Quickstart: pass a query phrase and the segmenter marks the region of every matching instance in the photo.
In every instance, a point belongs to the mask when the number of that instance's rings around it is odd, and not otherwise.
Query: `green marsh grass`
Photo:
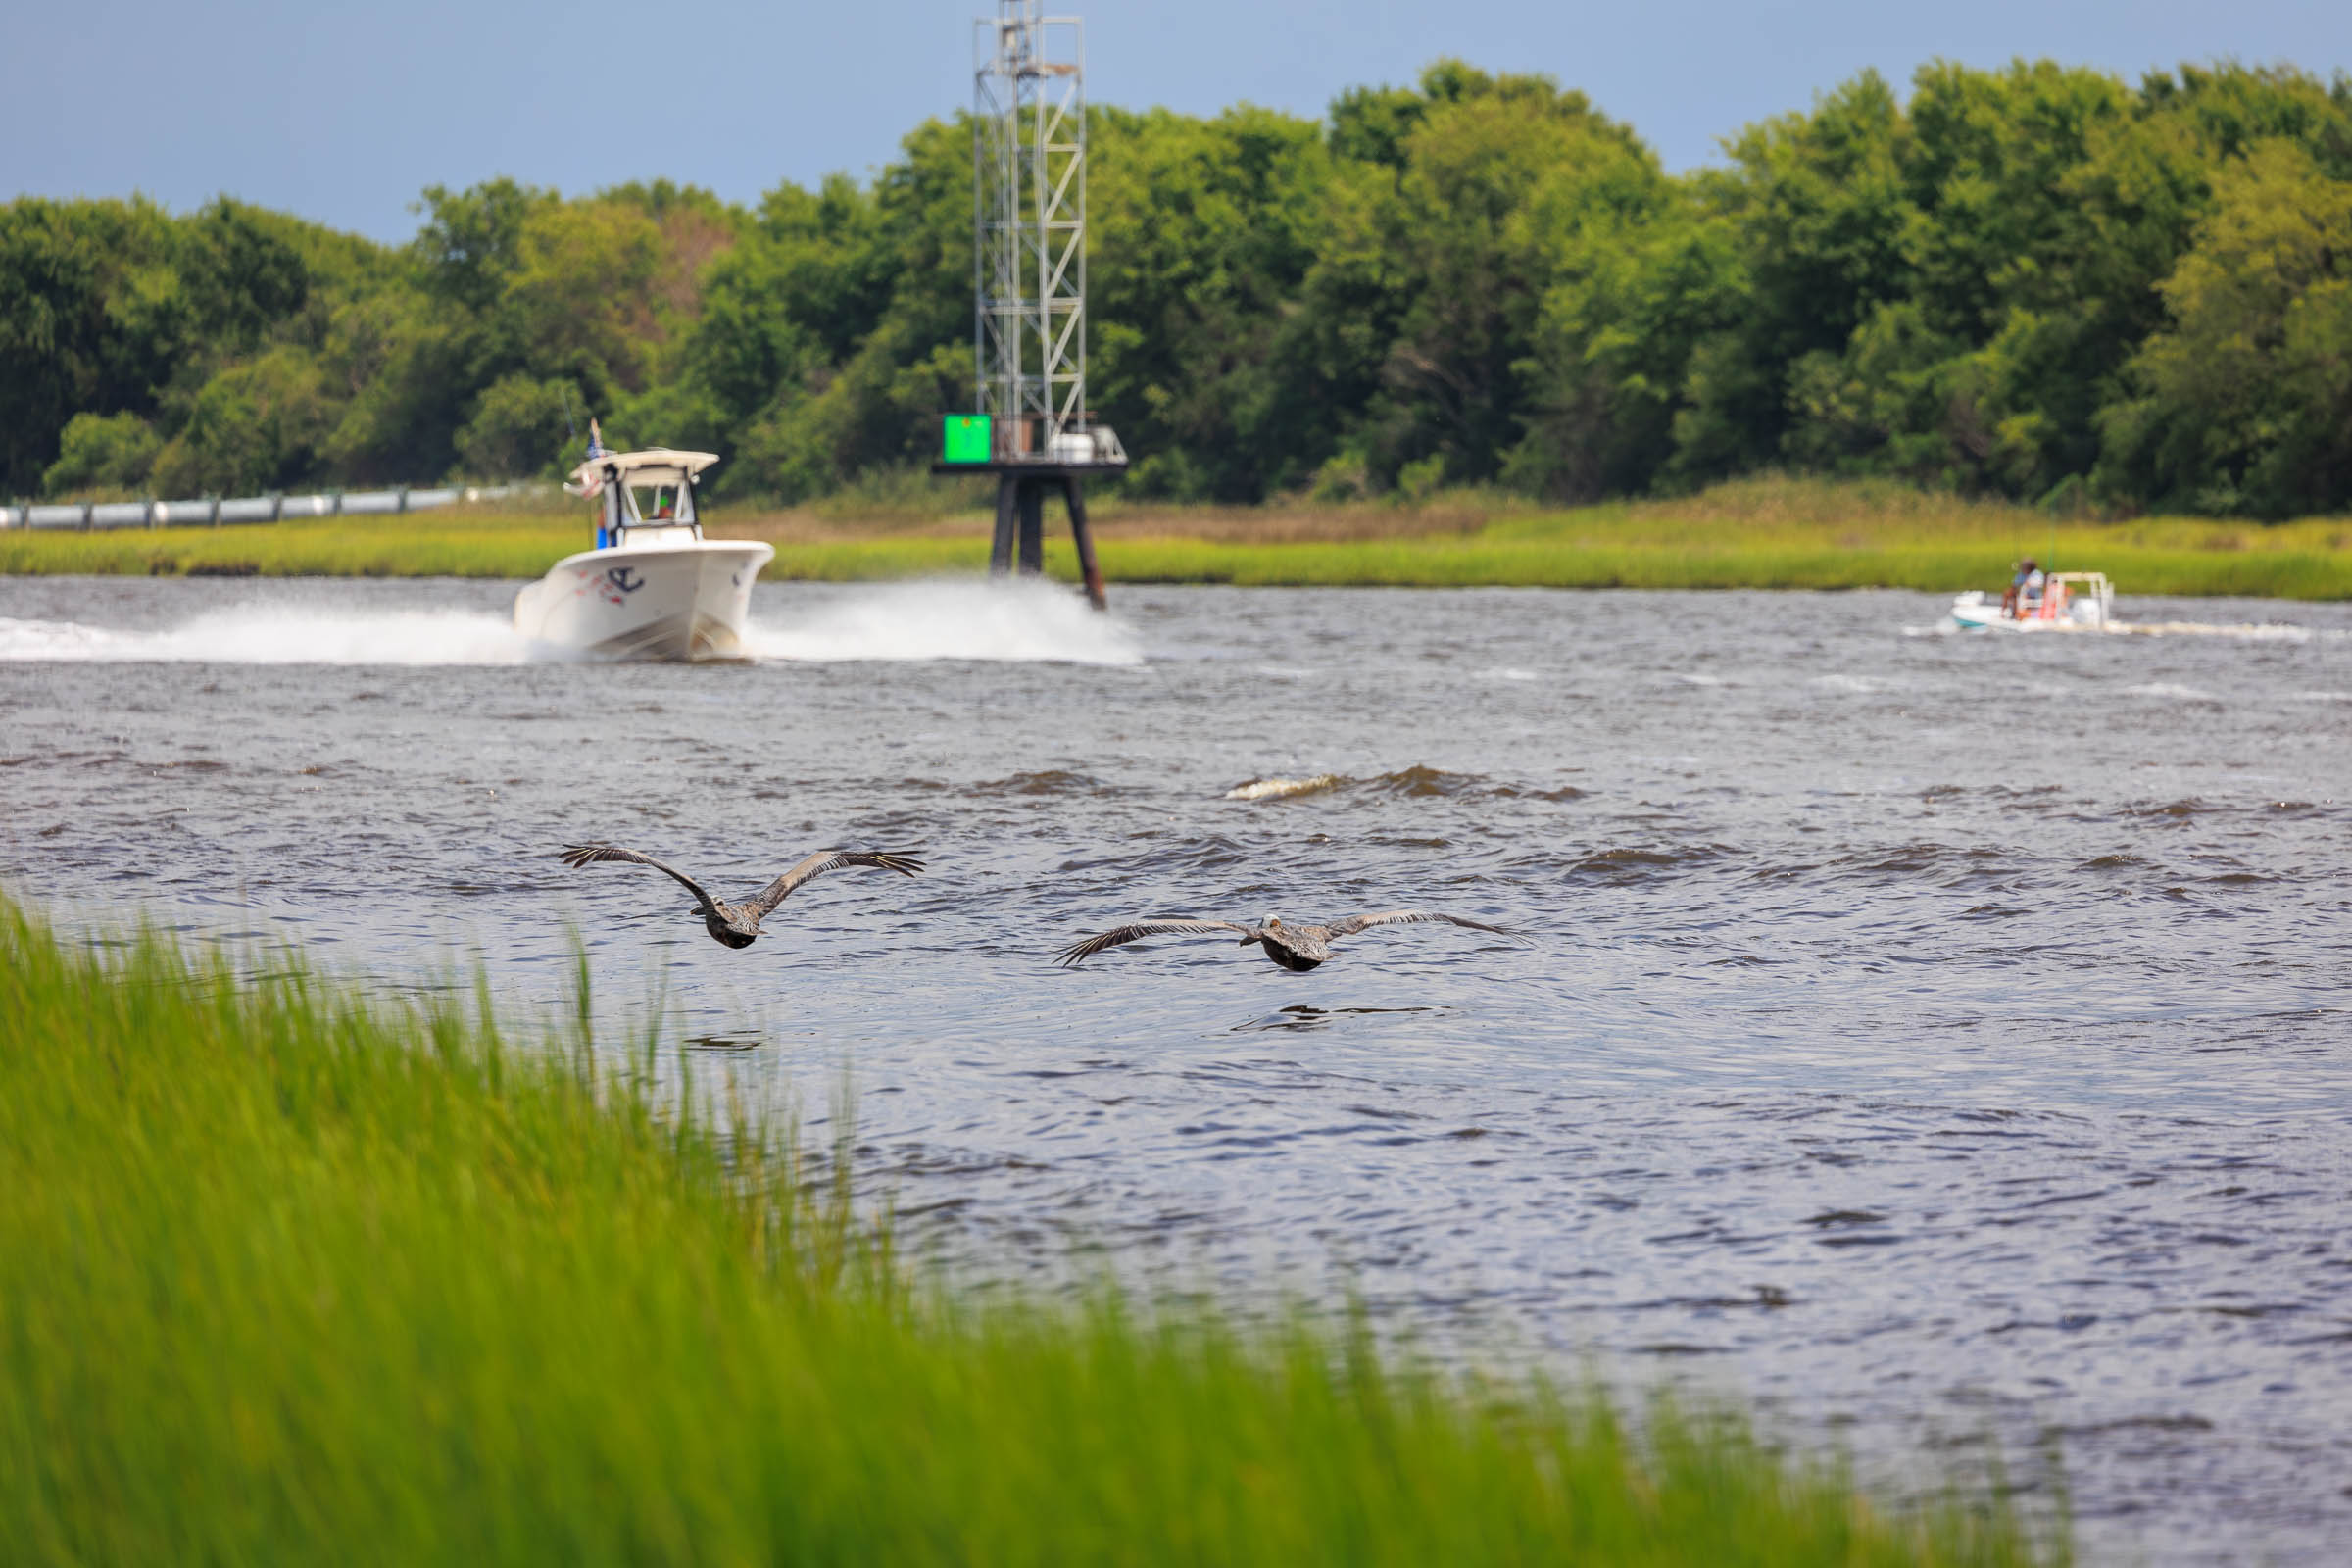
[[[76,532],[8,530],[0,533],[0,575],[171,575],[536,578],[562,557],[592,547],[592,529],[581,515],[454,509],[406,517],[336,518],[208,528]],[[919,576],[985,568],[990,542],[975,530],[967,537],[863,532],[846,534],[821,525],[733,531],[720,523],[712,533],[780,534],[779,559],[766,574],[772,578],[844,581]]]
[[[1522,586],[1672,589],[1998,589],[2021,555],[2039,557],[2046,567],[2105,570],[2126,600],[2138,595],[2239,596],[2320,600],[2352,599],[2352,519],[2315,519],[2277,525],[2196,519],[2059,520],[2034,509],[1936,496],[1892,484],[1772,477],[1736,481],[1688,498],[1551,510],[1493,492],[1445,493],[1420,506],[1275,504],[1257,508],[1179,507],[1102,496],[1095,506],[1102,568],[1110,581],[1321,586]],[[233,572],[238,574],[532,577],[587,542],[587,525],[574,514],[454,512],[404,518],[325,519],[265,526],[111,533],[0,533],[0,573]],[[989,517],[968,506],[970,484],[875,484],[789,514],[719,508],[710,521],[714,535],[767,539],[779,549],[770,580],[884,580],[978,571],[987,564]],[[1074,582],[1077,564],[1056,506],[1048,509],[1047,571]]]
[[[1657,1415],[1635,1424],[1532,1381],[1459,1380],[1413,1371],[1355,1336],[1228,1330],[1196,1308],[1160,1315],[1040,1300],[980,1306],[906,1285],[883,1227],[858,1220],[841,1186],[805,1181],[778,1129],[740,1112],[699,1117],[581,1038],[503,1039],[473,1011],[389,1009],[296,966],[257,980],[153,934],[103,946],[68,943],[0,899],[0,1560],[15,1564],[549,1562],[1159,1563],[2018,1564],[2052,1560],[1997,1502],[1952,1499],[1915,1515],[1876,1508],[1836,1474],[1776,1459],[1731,1422]]]

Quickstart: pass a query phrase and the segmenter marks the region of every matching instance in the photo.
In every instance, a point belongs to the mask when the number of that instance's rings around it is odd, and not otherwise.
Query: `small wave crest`
[[[1228,790],[1223,798],[1236,801],[1256,801],[1286,799],[1339,789],[1350,781],[1333,773],[1319,773],[1304,778],[1271,777],[1249,780]]]
[[[1420,764],[1363,779],[1325,772],[1302,777],[1270,776],[1248,780],[1227,791],[1224,799],[1240,801],[1284,800],[1342,790],[1409,797],[1446,797],[1479,791],[1486,783],[1484,775],[1456,773]]]
[[[564,656],[520,636],[504,616],[478,612],[439,611],[374,612],[293,611],[252,607],[209,612],[171,628],[142,631],[60,621],[0,618],[0,662],[205,662],[250,664],[512,664]]]
[[[2224,809],[2220,806],[2192,797],[2160,804],[2132,805],[2120,808],[2120,815],[2136,818],[2180,820]]]
[[[2194,704],[2212,704],[2220,701],[2214,694],[2201,689],[2175,682],[2151,682],[2123,688],[2124,695]]]
[[[1035,581],[1005,583],[921,582],[861,589],[807,610],[785,624],[754,622],[745,636],[746,650],[759,660],[817,662],[932,661],[1047,662],[1131,666],[1144,662],[1139,635],[1125,622],[1092,609],[1066,588]]]
[[[1567,867],[1568,876],[1614,886],[1630,886],[1671,877],[1720,859],[1735,853],[1726,846],[1708,843],[1654,847],[1619,847],[1585,855]]]
[[[1408,797],[1446,797],[1475,792],[1487,782],[1484,775],[1459,773],[1416,764],[1364,781],[1366,786],[1378,792]]]
[[[1362,778],[1327,772],[1296,777],[1272,775],[1246,780],[1224,792],[1224,800],[1250,802],[1279,801],[1336,792],[1361,793],[1411,798],[1484,797],[1562,802],[1584,799],[1586,792],[1573,786],[1542,789],[1494,783],[1484,774],[1459,773],[1420,764]]]
[[[1064,795],[1097,796],[1113,793],[1113,787],[1093,776],[1057,769],[1016,773],[1002,779],[981,782],[970,787],[970,794],[992,797],[1016,796],[1057,796]]]

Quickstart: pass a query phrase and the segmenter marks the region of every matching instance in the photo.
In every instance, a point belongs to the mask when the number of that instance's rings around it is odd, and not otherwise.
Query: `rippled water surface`
[[[1120,590],[1106,618],[1054,592],[762,586],[757,663],[614,667],[546,660],[504,629],[513,584],[0,580],[0,879],[73,927],[157,916],[200,931],[291,940],[388,990],[429,988],[479,959],[516,1011],[563,1004],[571,930],[583,930],[615,1016],[659,1008],[707,1070],[792,1089],[818,1125],[844,1074],[854,1086],[864,1175],[951,1270],[994,1280],[1099,1266],[1165,1285],[1363,1301],[1435,1345],[1745,1396],[1778,1427],[1923,1476],[1994,1446],[2016,1480],[2048,1494],[2052,1446],[2094,1560],[2330,1562],[2352,1535],[2352,609],[2126,600],[2134,619],[2292,625],[2268,637],[1939,637],[1937,602],[1912,595]],[[1207,938],[1123,948],[1069,973],[1047,961],[1063,942],[1141,913],[1309,918],[1421,904],[1526,931],[1528,948],[1443,926],[1366,933],[1303,976]],[[927,877],[844,872],[798,894],[748,952],[710,943],[674,885],[629,866],[564,872],[552,852],[591,834],[653,850],[737,895],[820,844],[921,849]]]

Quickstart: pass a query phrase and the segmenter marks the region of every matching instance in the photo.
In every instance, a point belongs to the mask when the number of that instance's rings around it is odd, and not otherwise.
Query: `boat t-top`
[[[2113,613],[2113,587],[2102,572],[2051,572],[2036,574],[2040,581],[2025,585],[2013,603],[1979,591],[1968,591],[1956,597],[1950,612],[1951,619],[1963,630],[2064,631],[2103,631],[2120,629]]]
[[[564,487],[569,494],[602,499],[594,548],[563,559],[517,596],[513,613],[517,631],[536,640],[608,658],[687,661],[740,658],[753,582],[775,553],[765,542],[707,540],[700,525],[695,495],[701,474],[720,460],[715,454],[654,448],[623,453],[604,452],[593,426],[589,452]]]

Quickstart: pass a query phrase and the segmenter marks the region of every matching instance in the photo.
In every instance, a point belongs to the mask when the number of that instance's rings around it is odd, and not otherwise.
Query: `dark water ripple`
[[[616,1024],[658,1004],[695,1070],[796,1097],[821,1138],[843,1074],[854,1083],[860,1180],[894,1197],[910,1238],[964,1277],[1047,1282],[1104,1267],[1163,1287],[1362,1301],[1444,1353],[1535,1354],[1642,1388],[1662,1381],[1747,1396],[1789,1434],[1832,1437],[1875,1472],[1922,1478],[1991,1456],[2046,1496],[2052,1447],[2094,1561],[2323,1563],[2352,1535],[2352,611],[2250,604],[2132,604],[2134,619],[2299,622],[2303,639],[1920,637],[1939,607],[1921,596],[1122,591],[1139,663],[858,660],[693,669],[501,662],[502,585],[0,581],[0,877],[73,925],[158,917],[249,942],[294,941],[392,991],[429,991],[480,960],[517,1012],[566,1004],[569,928],[583,928]],[[931,876],[820,882],[748,954],[716,949],[658,878],[564,872],[552,848],[592,833],[644,845],[735,889],[821,841],[923,849]],[[886,654],[891,619],[919,613],[929,646],[1118,658],[1125,644],[1033,604],[1018,646],[976,593],[762,588],[756,612],[801,654]],[[1141,912],[1320,915],[1422,902],[1531,932],[1530,949],[1446,928],[1367,935],[1307,976],[1209,941],[1134,947],[1068,973],[1046,962],[1063,941]],[[102,660],[35,660],[94,627],[121,633]],[[350,662],[283,663],[289,639]]]

